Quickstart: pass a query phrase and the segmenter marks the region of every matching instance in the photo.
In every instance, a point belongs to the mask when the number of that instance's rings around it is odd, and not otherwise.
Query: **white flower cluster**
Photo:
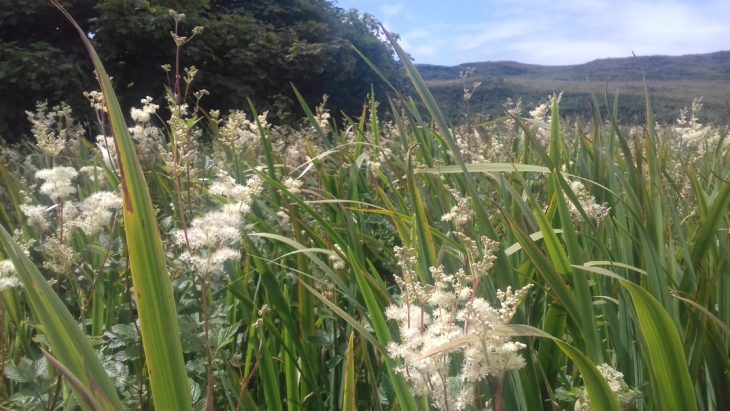
[[[641,395],[640,391],[630,388],[624,380],[622,373],[606,363],[597,366],[598,371],[605,379],[613,394],[617,396],[621,408],[625,410],[632,409],[637,398]],[[587,391],[583,389],[579,399],[575,402],[574,411],[590,411],[591,409]]]
[[[16,270],[14,264],[9,260],[2,260],[0,263],[0,292],[4,291],[8,289],[21,286],[22,284],[19,280],[15,275]]]
[[[131,108],[130,113],[131,117],[135,122],[140,123],[146,123],[150,121],[152,115],[159,109],[159,105],[152,103],[152,97],[147,96],[141,100],[142,105],[141,109],[134,107]]]
[[[702,98],[696,98],[692,104],[691,109],[685,108],[680,111],[680,115],[677,121],[677,125],[673,130],[675,135],[673,141],[677,151],[687,157],[681,160],[689,160],[690,165],[698,161],[707,154],[717,149],[724,151],[730,149],[730,143],[725,138],[725,147],[717,147],[721,140],[720,132],[717,128],[707,125],[702,124],[698,118],[703,107]]]
[[[465,224],[473,217],[474,213],[470,205],[472,199],[468,196],[463,196],[456,190],[449,190],[457,203],[450,210],[449,212],[442,215],[441,220],[453,222],[455,225],[460,226]]]
[[[73,167],[58,166],[50,169],[41,169],[36,172],[36,177],[44,181],[39,190],[53,201],[53,205],[34,204],[29,197],[20,207],[26,218],[27,224],[41,232],[48,230],[52,225],[55,217],[56,235],[45,239],[42,247],[45,261],[43,266],[57,273],[64,273],[69,271],[77,259],[78,255],[68,243],[70,236],[64,234],[78,228],[88,236],[95,236],[107,226],[117,210],[121,209],[122,201],[118,193],[101,191],[92,194],[80,201],[76,201],[76,188],[73,182],[79,174]]]
[[[25,111],[31,124],[31,130],[39,148],[43,154],[51,156],[57,156],[66,148],[70,140],[77,141],[83,137],[84,131],[79,125],[75,123],[71,113],[71,107],[64,103],[54,107],[49,112],[47,103],[43,102],[38,102],[36,108],[36,112]]]
[[[344,253],[342,249],[338,244],[334,244],[334,248],[336,249],[336,253],[329,255],[328,259],[332,265],[333,269],[337,270],[341,270],[345,268],[347,263],[342,259],[340,255]]]
[[[221,209],[210,212],[192,220],[187,230],[175,230],[172,237],[175,243],[185,248],[180,256],[180,260],[190,264],[199,276],[203,278],[208,278],[215,274],[223,272],[223,266],[226,261],[237,257],[241,254],[231,246],[240,240],[242,234],[240,228],[244,215],[249,211],[253,199],[263,191],[262,180],[256,176],[251,177],[245,186],[237,184],[229,175],[221,174],[216,182],[211,185],[209,191],[214,194],[221,195],[234,201],[224,205]]]
[[[563,94],[562,92],[559,94],[554,94],[547,99],[549,100],[545,102],[529,112],[530,117],[535,120],[549,124],[551,120],[550,117],[553,104],[556,100],[559,105],[562,98]],[[548,147],[550,140],[550,134],[549,130],[542,127],[536,128],[535,136],[539,144],[543,147]]]
[[[138,151],[143,157],[148,158],[157,153],[164,139],[161,130],[157,127],[150,124],[151,116],[155,114],[160,106],[152,103],[152,98],[149,96],[141,100],[142,108],[140,109],[133,107],[131,109],[131,116],[136,124],[128,129],[131,136],[138,146]]]
[[[263,190],[263,182],[259,176],[252,176],[245,185],[238,184],[231,176],[224,172],[219,172],[217,180],[210,185],[209,192],[215,195],[219,195],[227,198],[233,202],[225,205],[224,208],[232,213],[240,213],[245,214],[250,211],[250,205],[255,197],[259,195]]]
[[[78,173],[74,168],[62,166],[58,166],[50,169],[44,169],[38,170],[35,174],[36,178],[46,181],[40,186],[40,192],[47,195],[55,202],[62,202],[77,190],[71,183],[77,177]]]
[[[43,267],[57,274],[63,274],[68,273],[72,270],[79,258],[79,254],[68,244],[60,240],[55,235],[44,240],[42,246],[44,257]]]
[[[20,207],[22,212],[26,216],[26,220],[27,224],[35,228],[40,232],[46,231],[50,227],[50,223],[47,215],[48,207],[41,205],[27,203],[23,203]]]
[[[290,177],[286,177],[283,182],[284,185],[291,193],[296,194],[300,193],[302,190],[303,182],[301,179]]]
[[[579,201],[581,207],[589,218],[599,222],[610,214],[610,208],[607,203],[599,204],[596,202],[595,198],[586,188],[580,180],[571,181],[571,189],[575,194]],[[578,223],[585,220],[576,206],[576,205],[565,196],[565,199],[568,204],[571,218],[574,223]]]
[[[93,194],[83,200],[79,203],[67,203],[65,209],[68,229],[79,228],[88,236],[93,236],[102,231],[112,218],[115,212],[122,208],[122,200],[118,194],[106,191],[100,191]]]
[[[106,112],[105,102],[103,94],[99,91],[84,91],[83,94],[88,100],[91,108],[97,112]]]
[[[410,384],[415,395],[430,397],[433,406],[438,409],[464,410],[475,402],[475,385],[484,378],[499,382],[508,371],[522,368],[525,363],[518,351],[526,346],[494,331],[498,326],[509,323],[516,312],[518,304],[530,289],[529,285],[515,292],[510,289],[497,292],[500,307],[494,307],[486,300],[475,295],[478,277],[486,275],[494,260],[496,242],[483,238],[483,258],[470,264],[470,275],[463,268],[452,274],[445,273],[443,266],[430,268],[434,283],[430,285],[419,282],[413,267],[416,262],[414,249],[396,247],[395,251],[403,274],[396,279],[402,292],[402,303],[389,306],[385,313],[387,318],[398,322],[400,335],[400,343],[392,342],[388,345],[389,356],[403,360],[403,364],[396,369]],[[472,240],[466,253],[472,255],[477,244]],[[453,375],[454,365],[460,361],[461,367],[457,374]],[[462,341],[457,346],[453,341]]]
[[[223,122],[223,126],[219,130],[220,141],[226,146],[233,150],[241,151],[254,148],[258,146],[261,132],[271,127],[267,121],[268,112],[263,113],[257,117],[258,125],[256,121],[250,121],[247,117],[246,113],[240,110],[233,110]]]
[[[326,104],[329,96],[324,94],[323,99],[321,104],[317,106],[316,110],[315,119],[318,125],[322,130],[326,132],[329,128],[329,123],[331,116],[328,109],[326,109]]]
[[[479,134],[476,129],[471,130],[463,129],[455,133],[455,139],[461,155],[465,162],[470,163],[483,162],[487,160],[482,153],[484,150],[485,146]]]

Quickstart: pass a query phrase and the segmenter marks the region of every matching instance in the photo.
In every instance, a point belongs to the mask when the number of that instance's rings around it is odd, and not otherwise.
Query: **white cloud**
[[[380,9],[385,17],[390,18],[394,18],[399,16],[403,14],[406,9],[403,3],[397,3],[395,4],[386,4],[381,6]]]
[[[670,55],[700,53],[730,49],[730,24],[726,21],[730,13],[730,0],[562,0],[558,2],[545,0],[463,0],[452,4],[440,3],[432,7],[423,5],[419,0],[399,0],[395,5],[382,0],[347,0],[351,2],[364,2],[380,9],[380,17],[388,22],[387,27],[402,36],[401,45],[420,63],[447,64],[493,60],[511,60],[540,64],[572,64],[585,62],[599,58],[629,56],[633,50],[637,55],[666,54]]]

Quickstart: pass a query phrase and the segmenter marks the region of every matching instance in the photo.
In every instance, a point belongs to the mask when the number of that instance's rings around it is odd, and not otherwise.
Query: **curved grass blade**
[[[620,411],[621,407],[616,396],[611,390],[606,380],[600,373],[590,359],[574,346],[563,341],[539,329],[526,325],[506,325],[494,331],[511,336],[531,336],[545,338],[549,339],[556,343],[564,354],[574,362],[583,378],[589,398],[592,410]]]
[[[702,224],[698,230],[695,238],[695,242],[691,252],[692,261],[696,264],[699,264],[704,255],[711,247],[709,246],[715,237],[718,228],[723,218],[726,218],[730,204],[730,174],[725,176],[724,183],[717,193],[711,205],[706,214],[702,216],[703,218]]]
[[[46,359],[66,380],[74,389],[82,403],[83,403],[87,406],[89,410],[94,411],[114,410],[114,407],[107,403],[107,406],[102,407],[96,399],[89,388],[67,368],[58,360],[45,350],[41,350]]]
[[[600,373],[590,359],[575,347],[539,329],[526,325],[515,324],[500,326],[493,331],[505,336],[518,337],[537,337],[550,339],[558,345],[565,355],[569,357],[579,369],[585,383],[591,405],[591,409],[597,411],[621,411],[618,400],[611,390],[606,380]],[[453,350],[463,345],[478,342],[478,337],[474,335],[467,335],[448,342],[425,353],[420,357],[423,358],[447,351]]]
[[[355,389],[356,387],[354,349],[354,330],[350,335],[345,360],[345,364],[343,400],[343,411],[357,411],[356,404]]]
[[[507,172],[532,172],[545,174],[550,173],[550,169],[548,167],[528,164],[508,163],[470,163],[464,165],[467,171],[471,173],[480,172],[484,173]],[[445,166],[428,168],[422,168],[414,169],[414,173],[444,174],[463,173],[462,167],[458,165]]]
[[[682,410],[693,411],[697,410],[694,389],[678,330],[669,314],[653,296],[646,290],[626,280],[621,280],[621,285],[628,291],[634,306],[638,331],[641,336],[643,353],[649,370],[651,383],[656,409],[669,410]]]
[[[95,68],[107,110],[118,154],[123,196],[124,225],[135,295],[138,311],[142,341],[149,372],[152,395],[156,410],[190,410],[192,405],[187,374],[183,358],[175,303],[166,264],[164,251],[147,184],[121,109],[110,80],[100,59],[84,32],[57,0],[51,0],[77,30]]]
[[[60,299],[53,291],[36,267],[14,242],[4,227],[0,226],[0,249],[13,263],[16,269],[16,274],[23,284],[26,295],[34,316],[41,325],[55,356],[60,364],[79,380],[80,386],[91,393],[98,389],[108,400],[111,405],[111,409],[120,410],[124,409],[111,380],[105,371],[95,351],[73,317]],[[78,391],[73,387],[81,399],[86,395],[84,391]],[[87,374],[93,379],[94,388]]]

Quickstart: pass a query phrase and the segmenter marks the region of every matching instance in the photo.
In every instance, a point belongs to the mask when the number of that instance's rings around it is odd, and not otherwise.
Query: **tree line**
[[[298,121],[304,115],[292,89],[294,85],[311,107],[319,103],[325,94],[329,96],[328,107],[334,114],[358,115],[367,96],[373,90],[378,97],[386,94],[386,86],[353,48],[360,50],[390,79],[398,81],[402,76],[390,48],[379,36],[379,22],[370,15],[340,8],[327,0],[208,0],[186,1],[156,0],[78,0],[62,2],[89,35],[113,78],[122,106],[128,108],[139,103],[144,96],[162,97],[171,83],[162,65],[176,65],[176,46],[171,33],[176,22],[168,11],[172,8],[186,17],[179,22],[178,36],[189,38],[195,26],[204,28],[181,51],[180,68],[194,66],[198,69],[193,90],[205,89],[210,93],[203,101],[204,106],[224,112],[236,108],[248,108],[249,99],[258,111],[268,110],[270,118],[283,123]],[[0,0],[0,135],[7,141],[19,141],[29,128],[24,110],[32,110],[36,102],[47,100],[51,106],[62,101],[69,103],[82,121],[92,119],[83,91],[97,89],[88,57],[72,29],[46,0]]]

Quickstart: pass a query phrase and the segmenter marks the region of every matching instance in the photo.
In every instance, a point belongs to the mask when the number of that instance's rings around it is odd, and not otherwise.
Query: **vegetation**
[[[385,85],[353,50],[353,45],[369,58],[393,81],[397,81],[399,71],[389,48],[378,37],[378,22],[371,16],[335,7],[327,0],[305,1],[252,1],[214,0],[188,1],[158,0],[150,1],[64,1],[85,32],[89,33],[113,80],[120,102],[126,111],[147,95],[164,95],[166,87],[174,87],[176,73],[163,71],[162,65],[175,65],[176,49],[168,47],[172,21],[167,9],[175,8],[186,17],[177,27],[179,37],[189,37],[195,26],[205,27],[186,47],[179,67],[198,67],[197,88],[208,90],[210,99],[224,113],[232,109],[246,108],[250,99],[260,111],[268,110],[272,119],[289,124],[301,119],[304,114],[290,90],[294,83],[308,104],[316,105],[326,93],[333,116],[340,118],[342,112],[356,116],[372,86],[378,94],[385,95]],[[80,118],[90,121],[94,116],[80,91],[94,88],[94,78],[88,76],[91,67],[76,34],[46,0],[0,0],[0,92],[4,97],[0,103],[0,136],[11,142],[20,141],[27,132],[27,124],[17,121],[37,101],[48,101],[50,107],[66,101]]]
[[[617,103],[610,112],[594,111],[590,126],[573,126],[561,119],[559,94],[526,114],[512,101],[500,119],[481,125],[484,135],[468,126],[450,127],[417,70],[390,36],[421,105],[395,91],[388,104],[392,121],[383,121],[373,93],[359,116],[335,122],[324,104],[311,109],[295,90],[309,121],[297,127],[270,124],[266,113],[202,111],[206,97],[196,92],[194,72],[161,99],[145,98],[125,115],[100,57],[77,25],[96,72],[101,92],[86,92],[98,120],[97,145],[88,143],[68,107],[39,104],[30,117],[35,145],[0,148],[0,307],[1,405],[10,409],[47,410],[195,409],[554,410],[730,410],[730,259],[730,145],[727,130],[701,123],[699,99],[673,125],[657,126],[647,95],[644,127],[623,126],[616,121]]]
[[[592,118],[593,106],[595,101],[603,112],[611,109],[611,103],[605,104],[603,96],[607,92],[620,94],[619,118],[627,124],[640,125],[644,117],[644,77],[648,86],[656,113],[656,120],[665,123],[671,122],[679,116],[679,111],[697,97],[704,97],[705,108],[702,113],[702,120],[725,125],[730,112],[728,69],[730,62],[730,50],[707,54],[679,56],[645,56],[630,58],[599,59],[585,64],[562,66],[546,66],[508,62],[484,62],[468,63],[453,67],[426,65],[417,66],[446,116],[453,121],[462,121],[464,113],[462,101],[464,83],[459,74],[472,69],[469,81],[481,82],[480,90],[472,96],[470,104],[474,112],[494,118],[502,116],[501,107],[505,99],[521,100],[524,106],[530,108],[538,105],[555,90],[563,90],[565,94],[561,102],[561,113],[572,118]]]

